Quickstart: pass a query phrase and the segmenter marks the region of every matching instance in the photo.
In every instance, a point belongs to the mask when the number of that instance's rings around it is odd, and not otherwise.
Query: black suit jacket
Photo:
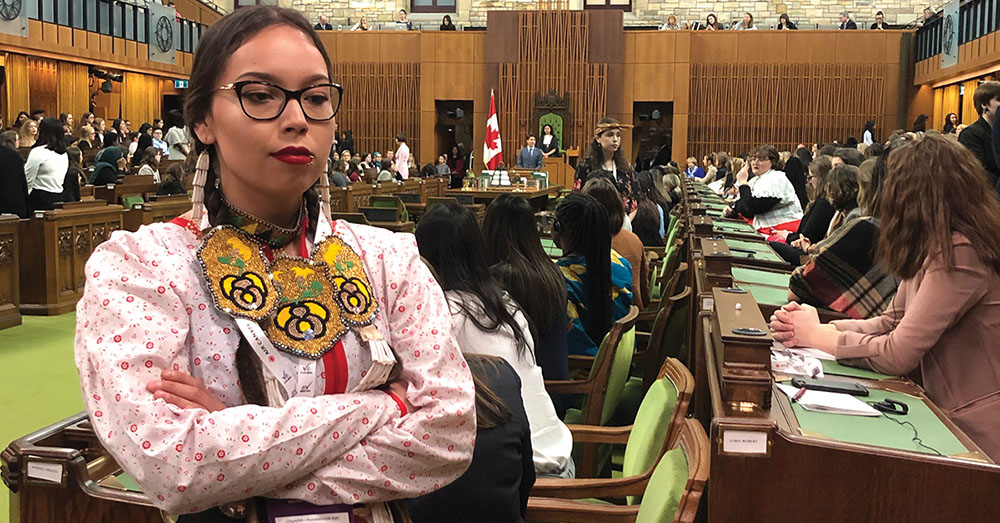
[[[996,186],[1000,177],[1000,169],[998,169],[997,159],[994,154],[993,150],[992,135],[993,129],[981,116],[976,122],[964,129],[958,138],[959,142],[972,152],[980,161],[990,177],[990,181],[991,185]]]
[[[0,145],[0,214],[7,213],[15,214],[22,218],[29,218],[29,211],[27,184],[24,169],[24,162],[16,151]]]
[[[314,29],[319,30],[333,30],[333,26],[329,23],[325,24],[325,25],[319,23],[315,24]]]
[[[840,29],[847,29],[849,30],[854,29],[854,30],[858,29],[857,25],[855,21],[849,19],[847,22],[843,23],[840,25]]]

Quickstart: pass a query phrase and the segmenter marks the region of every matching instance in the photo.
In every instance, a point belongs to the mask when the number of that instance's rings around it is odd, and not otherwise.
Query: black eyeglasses
[[[242,109],[246,116],[254,120],[264,121],[276,119],[282,114],[290,99],[297,100],[306,118],[315,121],[329,121],[338,113],[344,89],[340,85],[332,83],[314,85],[297,91],[291,91],[270,83],[261,81],[243,81],[223,85],[217,89],[235,91]]]

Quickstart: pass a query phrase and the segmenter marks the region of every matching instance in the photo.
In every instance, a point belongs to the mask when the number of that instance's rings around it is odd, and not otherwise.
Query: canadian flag
[[[493,89],[491,91],[490,108],[486,126],[486,131],[484,145],[484,161],[488,170],[495,170],[502,161],[502,147],[501,138],[496,111]]]

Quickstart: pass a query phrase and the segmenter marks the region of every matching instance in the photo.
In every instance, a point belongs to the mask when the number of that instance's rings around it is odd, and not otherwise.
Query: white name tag
[[[335,514],[324,514],[302,515],[276,517],[274,520],[275,523],[350,523],[350,516],[346,513],[337,513]]]
[[[746,454],[754,454],[767,455],[767,449],[768,433],[757,431],[727,430],[723,434],[723,452],[729,453]]]
[[[43,462],[32,462],[27,463],[27,475],[29,478],[42,480],[57,483],[61,483],[64,468],[62,464]]]

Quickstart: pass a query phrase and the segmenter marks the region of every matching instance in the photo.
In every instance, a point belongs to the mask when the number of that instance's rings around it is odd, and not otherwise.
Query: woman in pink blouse
[[[813,346],[851,364],[894,375],[904,375],[919,368],[927,395],[994,460],[1000,460],[1000,332],[1000,244],[995,237],[1000,228],[1000,203],[992,192],[981,164],[966,148],[940,135],[928,135],[905,141],[890,153],[879,215],[882,222],[876,257],[885,270],[903,280],[885,314],[865,320],[840,320],[827,325],[820,324],[814,307],[790,303],[775,313],[770,324],[776,338],[788,346]]]
[[[172,513],[199,513],[202,519],[264,511],[272,515],[307,509],[330,515],[349,511],[371,523],[393,520],[386,502],[430,493],[459,477],[471,461],[475,431],[474,390],[467,366],[451,335],[451,318],[444,294],[420,259],[413,236],[328,220],[312,184],[320,179],[332,141],[341,88],[331,83],[330,60],[310,24],[296,10],[253,6],[230,14],[211,26],[200,40],[184,111],[200,157],[193,212],[171,222],[145,226],[135,233],[116,232],[87,262],[87,288],[77,310],[76,359],[88,412],[101,442],[158,507]],[[282,500],[297,500],[320,506],[290,504]]]

